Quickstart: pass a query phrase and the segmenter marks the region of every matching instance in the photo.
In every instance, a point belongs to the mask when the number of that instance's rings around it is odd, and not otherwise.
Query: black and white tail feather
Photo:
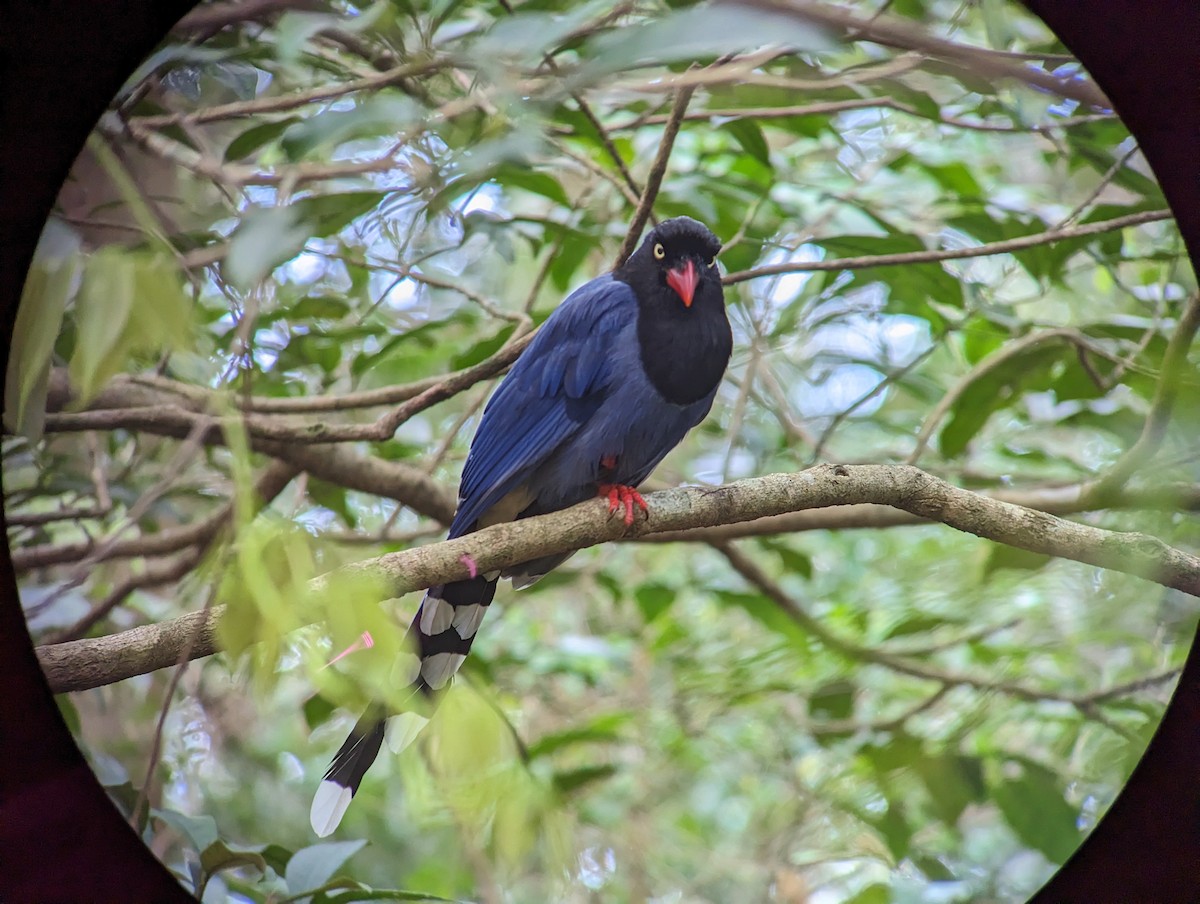
[[[433,587],[428,590],[408,630],[406,639],[417,655],[403,654],[411,660],[407,677],[412,693],[431,698],[445,687],[464,661],[494,595],[499,574],[493,573]],[[318,836],[325,837],[336,829],[368,769],[378,755],[385,740],[392,752],[399,753],[413,743],[428,722],[426,715],[413,711],[399,712],[374,704],[364,713],[334,757],[313,799],[310,811],[310,825]],[[525,586],[541,575],[515,580],[516,586]]]

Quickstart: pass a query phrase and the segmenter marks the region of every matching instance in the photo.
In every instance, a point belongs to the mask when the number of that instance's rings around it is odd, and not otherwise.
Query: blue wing
[[[622,341],[621,332],[636,329],[636,299],[629,286],[604,275],[579,288],[551,315],[487,404],[462,474],[459,508],[449,533],[452,538],[466,532],[492,505],[529,482],[543,462],[574,436],[597,411],[613,384],[614,372],[611,350]]]

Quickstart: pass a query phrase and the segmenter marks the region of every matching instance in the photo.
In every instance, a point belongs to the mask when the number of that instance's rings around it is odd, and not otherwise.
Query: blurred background
[[[306,818],[312,793],[366,696],[388,690],[389,658],[420,596],[379,603],[379,588],[349,585],[315,596],[307,580],[339,565],[438,540],[450,519],[466,445],[501,368],[487,363],[540,323],[571,289],[611,268],[645,191],[658,218],[693,215],[718,233],[736,351],[712,415],[655,473],[650,489],[796,471],[818,462],[914,463],[957,485],[1108,528],[1145,531],[1183,549],[1197,548],[1199,382],[1187,363],[1197,286],[1163,199],[1134,142],[1086,74],[1041,23],[1013,2],[918,0],[826,6],[742,4],[239,0],[198,6],[130,78],[89,140],[47,226],[24,294],[7,384],[3,471],[11,545],[30,627],[39,643],[104,636],[226,603],[222,654],[58,697],[95,771],[156,853],[204,901],[367,900],[782,902],[1024,901],[1072,852],[1114,799],[1157,725],[1198,618],[1195,599],[1128,576],[1018,551],[871,505],[813,512],[588,550],[526,592],[502,587],[472,655],[422,745],[376,762],[335,838],[317,845]],[[375,419],[468,367],[487,374],[445,401],[415,408],[390,438],[370,437]],[[1149,455],[1126,455],[1170,389],[1170,418]],[[378,647],[323,664],[369,627]],[[665,169],[653,163],[675,124]]]

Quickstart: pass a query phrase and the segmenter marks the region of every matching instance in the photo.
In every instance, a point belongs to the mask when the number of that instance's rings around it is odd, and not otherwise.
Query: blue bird
[[[621,267],[578,288],[550,316],[487,403],[460,479],[458,508],[448,534],[451,539],[493,524],[560,510],[596,496],[608,497],[611,515],[621,509],[627,525],[646,504],[635,488],[709,411],[731,355],[732,338],[716,258],[721,243],[705,225],[683,216],[659,224]],[[515,589],[530,585],[571,555],[562,553],[429,588],[409,628],[408,639],[415,652],[410,678],[413,690],[432,695],[446,686],[467,655],[501,576],[510,578]],[[335,829],[386,737],[395,751],[412,742],[428,720],[416,712],[395,713],[380,705],[369,708],[335,756],[313,800],[309,818],[315,834],[324,837]]]

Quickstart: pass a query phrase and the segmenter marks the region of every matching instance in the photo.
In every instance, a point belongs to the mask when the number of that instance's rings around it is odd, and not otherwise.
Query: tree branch
[[[1115,532],[1071,522],[957,488],[917,468],[901,465],[823,465],[797,473],[770,475],[715,488],[679,488],[649,495],[650,515],[626,530],[621,519],[609,518],[605,500],[589,501],[560,512],[491,527],[464,537],[382,556],[328,573],[313,582],[321,590],[347,573],[370,574],[381,579],[390,598],[438,583],[467,577],[462,557],[468,554],[481,572],[626,537],[734,523],[828,506],[875,503],[891,506],[997,542],[1139,576],[1200,597],[1200,559],[1145,534]],[[213,630],[222,610],[216,609],[206,615],[194,614],[110,636],[39,648],[39,656],[56,693],[97,686],[171,665],[188,643],[194,659],[217,651]]]
[[[930,520],[887,505],[864,503],[800,511],[710,527],[648,534],[639,538],[638,542],[664,543],[675,542],[719,542],[754,536],[770,536],[819,530],[881,529],[932,523]],[[1125,488],[1105,500],[1104,509],[1123,509],[1179,511],[1200,511],[1200,485],[1170,485],[1132,490]],[[1025,490],[1003,489],[980,492],[983,497],[1059,516],[1095,510],[1081,495],[1079,483],[1067,486]]]
[[[343,445],[304,444],[289,436],[289,429],[278,419],[246,417],[261,425],[274,421],[265,439],[260,431],[248,430],[251,450],[279,459],[338,485],[395,499],[414,510],[448,524],[453,517],[455,505],[452,491],[417,468],[405,463],[362,455]],[[182,439],[196,432],[201,442],[212,446],[226,443],[222,420],[194,411],[195,404],[185,399],[176,401],[152,388],[123,379],[107,385],[94,402],[115,407],[72,413],[47,414],[47,433],[87,429],[127,429]],[[427,389],[390,414],[399,413],[396,427],[411,415],[483,378],[479,372],[485,363],[500,370],[501,363],[525,346],[523,339],[489,359]],[[61,406],[70,398],[69,390],[52,394],[49,407]],[[237,418],[229,419],[231,426],[241,422]],[[386,434],[389,439],[395,427]]]
[[[793,273],[863,269],[872,267],[919,264],[950,260],[964,259],[1018,251],[1061,240],[1096,235],[1119,229],[1172,219],[1174,215],[1169,209],[1146,211],[1077,226],[1052,229],[1032,235],[969,247],[863,256],[815,261],[781,263],[727,274],[722,281],[726,286],[761,277]]]
[[[229,522],[233,511],[233,503],[227,503],[199,520],[186,525],[166,529],[153,534],[148,534],[116,540],[98,557],[98,561],[173,553],[190,546],[205,545]],[[71,543],[38,545],[11,550],[14,569],[19,573],[38,568],[75,561],[92,552],[96,547],[95,542],[80,541]],[[275,498],[298,472],[297,467],[277,461],[265,470],[255,486],[256,496],[265,503]]]
[[[293,93],[214,105],[187,112],[160,114],[135,117],[140,127],[161,128],[189,123],[196,124],[294,109],[308,104],[335,99],[355,92],[373,90],[404,83],[411,78],[432,73],[459,63],[443,57],[422,59],[397,66],[381,73],[347,81],[329,83]]]
[[[1044,690],[1024,684],[994,679],[982,675],[947,670],[936,664],[887,651],[863,646],[848,640],[828,629],[774,581],[750,558],[730,544],[716,544],[716,548],[743,578],[779,607],[790,620],[829,649],[853,660],[875,665],[918,679],[936,682],[943,688],[962,686],[982,690],[999,692],[1028,702],[1055,701],[1070,703],[1086,714],[1095,707],[1097,701],[1111,699],[1129,692],[1128,688],[1141,689],[1174,677],[1179,670],[1171,670],[1142,678],[1125,686],[1075,695]]]
[[[679,88],[675,98],[670,118],[667,122],[638,207],[614,264],[614,270],[622,265],[633,251],[650,214],[668,164],[671,152],[689,102],[695,89],[692,85]]]
[[[1014,58],[1011,54],[962,44],[935,37],[906,22],[890,17],[861,18],[840,7],[806,0],[732,0],[733,5],[749,7],[784,15],[836,31],[846,40],[867,41],[895,48],[915,51],[925,56],[964,66],[974,74],[1014,79],[1059,96],[1111,111],[1113,104],[1094,83],[1080,78],[1063,78]]]

